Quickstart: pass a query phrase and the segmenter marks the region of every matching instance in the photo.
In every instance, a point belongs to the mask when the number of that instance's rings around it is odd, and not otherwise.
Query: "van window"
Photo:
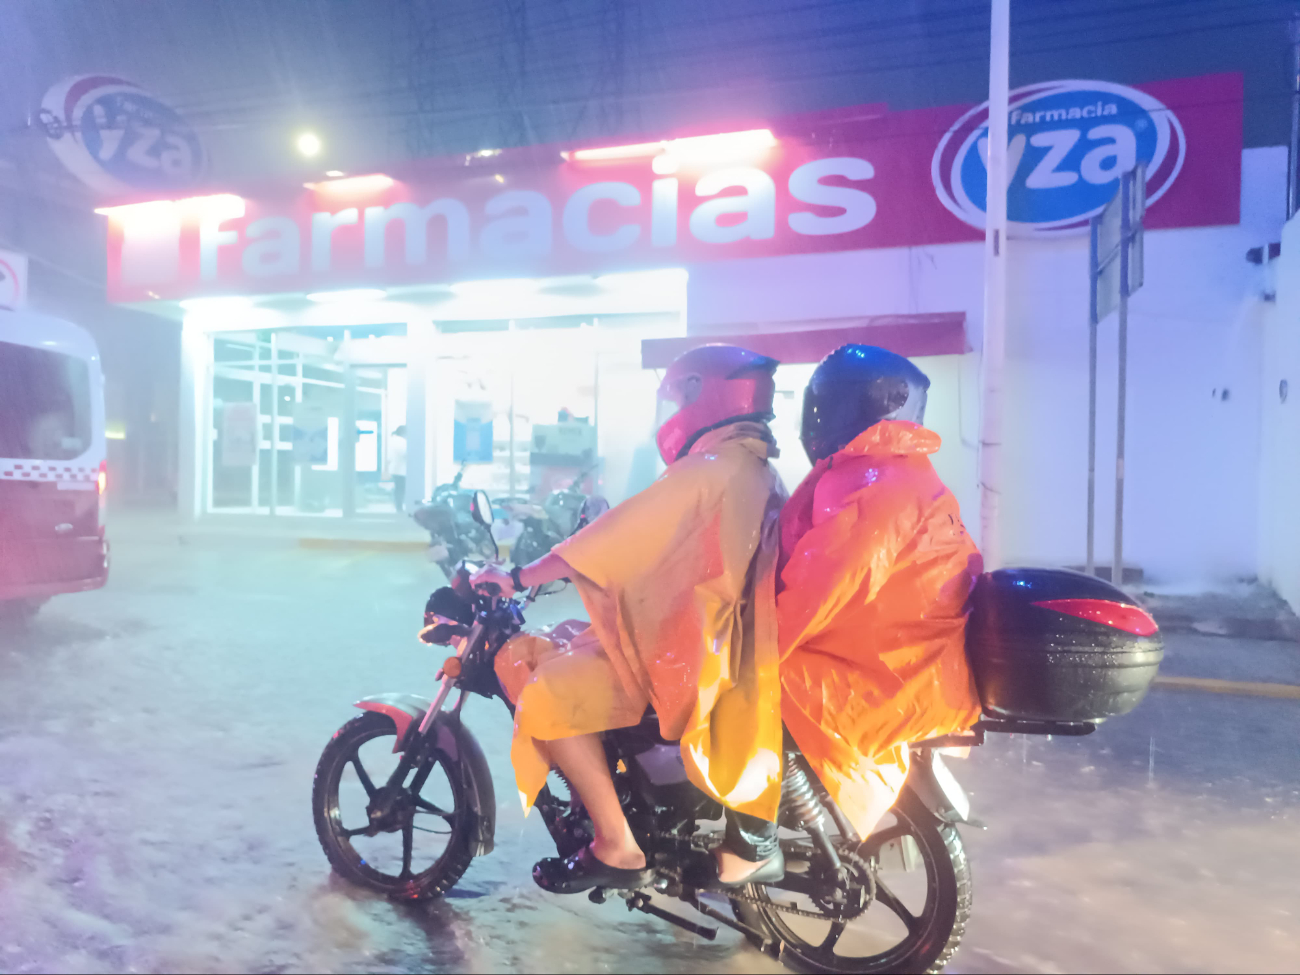
[[[79,358],[43,349],[0,341],[0,457],[12,459],[50,460],[68,460],[83,454],[91,444],[90,387],[87,363]]]

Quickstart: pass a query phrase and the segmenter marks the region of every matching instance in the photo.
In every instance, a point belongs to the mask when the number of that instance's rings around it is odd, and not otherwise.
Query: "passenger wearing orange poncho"
[[[806,392],[801,440],[814,466],[782,511],[778,604],[783,719],[794,740],[835,801],[861,836],[867,836],[898,796],[908,769],[908,743],[970,727],[980,716],[980,704],[964,652],[967,598],[982,569],[981,557],[962,524],[957,501],[936,475],[928,456],[940,448],[940,436],[921,426],[928,378],[905,358],[875,347],[848,345],[836,350],[819,365]]]
[[[565,860],[547,859],[536,865],[533,878],[548,891],[570,893],[596,886],[630,889],[652,879],[619,805],[598,734],[639,723],[651,704],[665,739],[679,741],[689,780],[725,805],[767,821],[775,820],[780,793],[782,747],[775,610],[778,517],[785,490],[767,460],[776,450],[765,421],[771,418],[776,361],[733,346],[713,345],[688,351],[670,366],[660,390],[660,406],[675,411],[661,423],[657,440],[668,470],[649,488],[612,509],[538,561],[509,573],[492,567],[477,574],[474,583],[493,582],[509,592],[563,577],[573,578],[590,616],[591,628],[562,643],[537,637],[515,637],[497,656],[495,670],[516,706],[512,759],[522,800],[531,806],[553,763],[565,773],[590,813],[596,835],[592,845]]]

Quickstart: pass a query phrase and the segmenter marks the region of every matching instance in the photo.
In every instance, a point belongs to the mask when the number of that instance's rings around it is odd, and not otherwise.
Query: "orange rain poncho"
[[[782,747],[775,609],[775,576],[783,487],[766,458],[774,452],[765,426],[742,421],[706,434],[650,487],[619,505],[553,550],[574,570],[573,578],[591,618],[591,629],[563,643],[523,634],[506,645],[497,657],[496,672],[517,705],[512,757],[521,798],[528,808],[545,780],[550,767],[536,742],[636,725],[652,704],[665,739],[680,740],[685,769],[694,784],[731,808],[773,820],[779,803]]]
[[[778,603],[783,719],[804,755],[859,834],[865,837],[894,802],[907,775],[907,743],[969,727],[980,715],[980,705],[964,652],[967,598],[982,569],[981,557],[961,522],[957,500],[937,477],[928,455],[940,448],[939,435],[914,423],[881,420],[840,451],[817,464],[794,493],[781,516],[781,562]]]

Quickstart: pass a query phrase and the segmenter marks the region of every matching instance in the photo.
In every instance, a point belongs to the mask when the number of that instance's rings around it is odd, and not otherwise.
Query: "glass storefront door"
[[[351,367],[354,390],[356,439],[354,463],[355,469],[354,510],[360,516],[392,515],[401,511],[405,496],[407,446],[405,433],[406,407],[406,366],[357,366]]]
[[[205,513],[337,516],[395,514],[398,488],[404,478],[404,443],[399,435],[405,420],[406,393],[405,366],[354,365],[339,361],[332,339],[285,329],[279,332],[219,334],[213,340],[211,451],[208,459]]]
[[[680,318],[674,314],[625,315],[505,322],[444,323],[439,326],[438,353],[430,390],[431,422],[434,426],[434,484],[448,482],[463,468],[463,486],[486,489],[493,497],[528,496],[536,501],[588,471],[581,488],[602,493],[615,503],[650,484],[661,468],[652,436],[657,375],[641,368],[641,340],[681,334]]]

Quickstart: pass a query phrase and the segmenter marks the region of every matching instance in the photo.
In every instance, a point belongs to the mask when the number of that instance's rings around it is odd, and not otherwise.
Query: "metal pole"
[[[595,445],[595,456],[593,460],[597,465],[595,474],[592,479],[593,493],[600,493],[600,481],[603,474],[603,464],[601,460],[599,426],[600,400],[600,368],[599,361],[601,346],[601,340],[598,318],[593,317],[592,331],[593,365],[593,414],[592,418],[593,432],[593,438]]]
[[[345,360],[343,367],[343,402],[339,424],[338,473],[341,479],[341,508],[343,519],[352,519],[356,513],[356,452],[357,430],[356,415],[357,387],[356,366]],[[344,343],[350,354],[350,334],[345,331]]]
[[[303,353],[298,353],[295,357],[295,383],[294,398],[295,412],[299,409],[304,400],[303,365]],[[302,501],[302,474],[304,465],[295,458],[293,466],[294,478],[292,507],[297,511],[301,511]]]
[[[1300,165],[1300,13],[1295,13],[1289,24],[1289,32],[1292,48],[1292,75],[1291,122],[1287,176],[1287,217],[1294,215],[1300,206],[1297,184],[1297,170]]]
[[[1089,395],[1088,418],[1088,452],[1086,573],[1090,576],[1095,575],[1095,512],[1096,490],[1096,417],[1097,395],[1097,350],[1098,338],[1097,297],[1098,221],[1094,218],[1090,223],[1090,302],[1089,325]]]
[[[991,0],[991,21],[986,211],[984,330],[981,363],[981,384],[982,396],[979,465],[981,544],[986,569],[997,569],[1003,564],[1000,526],[1002,407],[1006,317],[1006,222],[1009,73],[1009,0]]]
[[[257,514],[260,504],[261,407],[260,390],[260,341],[254,332],[252,370],[253,377],[252,386],[252,397],[255,421],[253,463],[250,469],[250,513]]]
[[[508,436],[509,436],[508,467],[508,494],[514,497],[516,488],[515,395],[516,346],[517,338],[513,333],[515,329],[515,322],[511,320],[508,326],[510,333],[510,351]]]
[[[1131,223],[1130,214],[1133,189],[1133,172],[1122,175],[1121,183],[1120,291],[1118,317],[1118,364],[1116,480],[1114,532],[1114,552],[1111,576],[1112,585],[1120,586],[1123,578],[1123,509],[1125,470],[1127,331]]]
[[[271,437],[269,511],[270,516],[275,517],[278,501],[278,478],[280,441],[279,416],[280,388],[278,378],[278,332],[272,331],[270,336],[271,358]]]

